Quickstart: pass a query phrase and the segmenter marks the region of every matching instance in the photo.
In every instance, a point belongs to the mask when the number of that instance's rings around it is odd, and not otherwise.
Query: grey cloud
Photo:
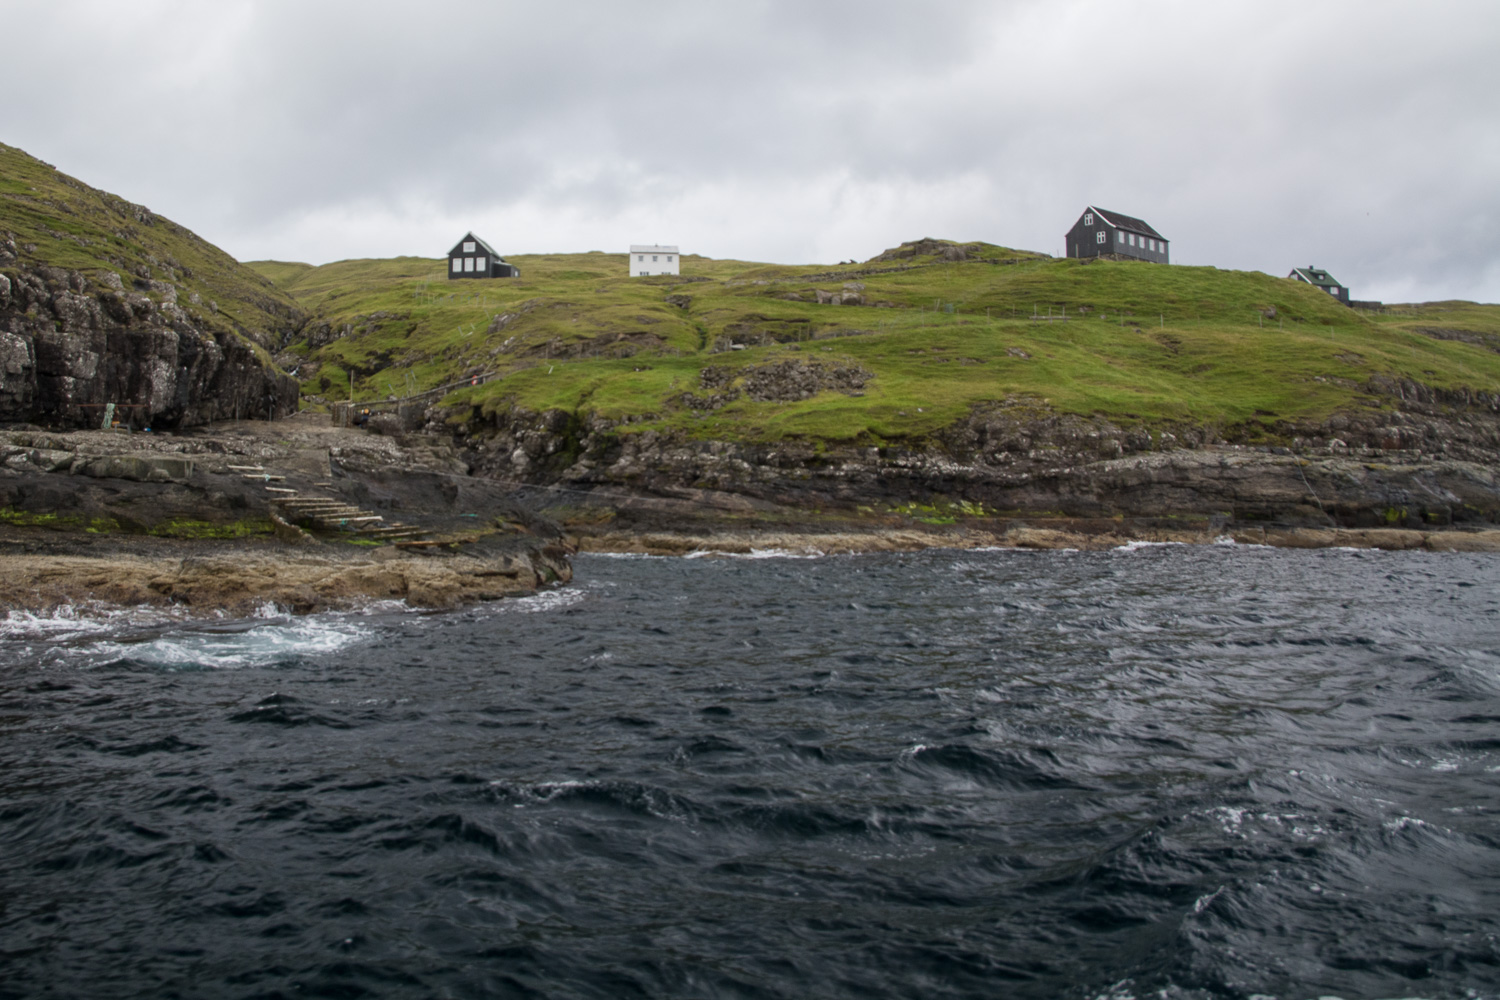
[[[1062,232],[1086,202],[1143,215],[1173,239],[1179,261],[1280,271],[1317,262],[1369,295],[1383,288],[1497,299],[1495,239],[1499,71],[1489,53],[1500,11],[1484,3],[1225,3],[673,4],[242,4],[208,7],[142,6],[127,18],[115,6],[66,3],[16,10],[10,20],[30,40],[0,72],[0,82],[36,96],[11,111],[8,141],[178,219],[231,249],[244,244],[282,257],[389,252],[404,239],[430,241],[419,206],[444,219],[588,218],[590,247],[629,242],[623,219],[645,220],[659,235],[699,229],[701,220],[676,214],[716,191],[716,253],[788,260],[849,237],[871,244],[838,252],[870,254],[914,235],[953,235],[1059,252]],[[359,217],[388,213],[391,233],[378,249],[328,235],[303,247],[308,219],[340,211]],[[877,191],[902,191],[906,233],[850,216]],[[512,233],[523,249],[558,246],[546,231]],[[841,191],[820,209],[809,191]]]

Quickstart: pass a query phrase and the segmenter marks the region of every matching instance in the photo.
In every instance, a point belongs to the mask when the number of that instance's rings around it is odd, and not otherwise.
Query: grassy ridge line
[[[962,417],[975,405],[1006,399],[1059,412],[1102,415],[1118,421],[1217,424],[1325,417],[1340,410],[1384,405],[1363,390],[1372,374],[1402,377],[1436,387],[1500,392],[1500,307],[1458,302],[1402,307],[1375,316],[1351,310],[1307,285],[1258,273],[1125,262],[1053,259],[986,244],[967,244],[969,260],[948,261],[935,254],[835,268],[684,258],[682,277],[627,278],[625,254],[512,255],[524,275],[519,280],[447,281],[442,260],[345,261],[320,267],[268,262],[254,264],[342,337],[293,346],[304,359],[304,390],[345,399],[352,370],[359,399],[445,384],[482,369],[509,371],[505,378],[451,395],[450,402],[493,412],[513,405],[535,410],[555,408],[633,419],[630,430],[669,429],[711,439],[898,439],[931,433]],[[874,375],[860,397],[828,392],[795,402],[755,402],[742,398],[707,413],[680,402],[710,364],[737,369],[792,360],[858,365]],[[845,279],[862,283],[865,306],[818,305],[813,291],[843,291]],[[713,351],[735,339],[782,341],[733,352]],[[1031,321],[1050,310],[1068,322]]]
[[[128,289],[137,277],[175,284],[180,290],[179,303],[201,328],[231,330],[264,348],[274,349],[275,331],[289,328],[301,311],[292,297],[272,282],[183,227],[140,206],[91,187],[16,148],[0,143],[0,233],[13,235],[19,265],[56,267],[96,275],[108,271],[119,275]]]

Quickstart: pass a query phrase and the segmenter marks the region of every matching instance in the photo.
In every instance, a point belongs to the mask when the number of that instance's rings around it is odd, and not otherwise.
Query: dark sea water
[[[1493,556],[1213,547],[1141,547],[1104,553],[956,552],[807,559],[578,558],[574,585],[522,600],[435,616],[388,607],[361,614],[188,623],[11,616],[0,644],[0,997],[1278,997],[1500,996],[1500,560]]]

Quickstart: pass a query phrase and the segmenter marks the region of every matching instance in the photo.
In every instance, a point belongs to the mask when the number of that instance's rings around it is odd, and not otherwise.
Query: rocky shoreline
[[[431,434],[384,434],[334,427],[325,415],[307,414],[277,422],[231,422],[174,433],[60,432],[23,427],[0,431],[0,608],[40,612],[68,605],[175,608],[188,614],[251,614],[270,605],[297,614],[396,599],[415,607],[442,608],[524,594],[571,579],[574,552],[666,555],[834,554],[982,548],[1101,550],[1134,543],[1241,544],[1296,548],[1348,547],[1440,553],[1500,551],[1500,531],[1491,515],[1500,495],[1491,463],[1473,459],[1358,454],[1294,455],[1285,449],[1199,446],[1083,462],[1031,498],[1076,504],[1087,486],[1100,507],[1099,483],[1111,475],[1138,508],[1154,497],[1163,513],[993,512],[981,504],[947,502],[940,490],[948,481],[927,469],[926,504],[911,500],[918,468],[897,480],[863,469],[820,467],[815,477],[842,480],[839,496],[738,482],[732,490],[686,486],[669,478],[670,456],[657,466],[659,478],[540,483],[489,477],[474,444]],[[295,496],[361,516],[310,522]],[[1348,501],[1378,481],[1383,523],[1372,524],[1375,500]]]
[[[0,608],[40,612],[68,605],[176,608],[192,614],[249,614],[268,605],[299,614],[395,598],[416,607],[441,608],[523,594],[571,579],[574,542],[559,527],[513,499],[507,487],[472,477],[441,442],[398,443],[388,438],[332,427],[324,416],[311,416],[279,422],[235,422],[179,434],[65,433],[23,428],[0,432]],[[313,520],[305,509],[281,503],[303,496],[334,511],[356,511],[363,516]]]
[[[933,548],[965,549],[1106,550],[1136,543],[1202,545],[1234,543],[1282,548],[1341,548],[1439,552],[1500,552],[1500,529],[1426,531],[1398,529],[1239,528],[1225,531],[1133,529],[1127,526],[1099,532],[1063,520],[1050,525],[1045,522],[998,525],[973,524],[946,530],[915,528],[806,532],[766,531],[684,532],[654,531],[600,532],[579,537],[579,552],[668,556],[776,554],[825,555],[916,551]]]
[[[136,552],[91,552],[79,554],[15,554],[16,537],[0,538],[0,607],[37,612],[69,606],[173,607],[199,615],[218,612],[240,617],[268,607],[297,614],[356,607],[378,600],[400,600],[414,607],[442,608],[529,594],[548,584],[572,579],[567,551],[550,552],[407,555],[386,549],[372,554],[320,551],[274,543],[207,546],[197,542],[173,547],[143,546]]]

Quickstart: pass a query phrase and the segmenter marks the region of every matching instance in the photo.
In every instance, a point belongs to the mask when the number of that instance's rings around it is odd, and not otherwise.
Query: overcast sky
[[[1395,301],[1500,298],[1500,2],[1474,2],[959,2],[462,2],[332,2],[0,0],[0,137],[70,174],[172,217],[239,258],[313,261],[408,254],[439,257],[470,228],[503,253],[622,250],[632,242],[676,243],[687,253],[789,263],[865,259],[902,241],[926,236],[985,241],[1061,255],[1064,233],[1089,204],[1142,217],[1171,241],[1174,262],[1285,273],[1295,266],[1326,267],[1359,297]]]

